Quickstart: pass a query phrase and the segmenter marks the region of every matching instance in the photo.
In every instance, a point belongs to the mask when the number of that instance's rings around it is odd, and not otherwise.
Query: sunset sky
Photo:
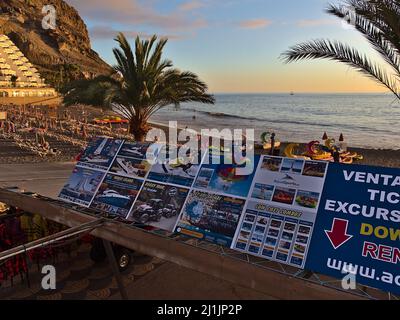
[[[152,34],[166,36],[170,39],[164,55],[173,61],[176,67],[195,72],[209,85],[211,91],[215,93],[226,92],[254,93],[260,92],[385,92],[385,89],[341,64],[325,61],[302,62],[288,65],[283,64],[279,58],[280,54],[290,46],[303,41],[319,38],[337,39],[352,44],[369,55],[373,55],[366,42],[352,29],[343,27],[341,21],[323,12],[329,1],[328,0],[131,0],[65,0],[77,9],[88,25],[93,47],[108,63],[114,64],[111,48],[115,46],[113,39],[118,31],[124,31],[132,40],[135,35],[146,37]],[[340,0],[330,0],[337,3]]]

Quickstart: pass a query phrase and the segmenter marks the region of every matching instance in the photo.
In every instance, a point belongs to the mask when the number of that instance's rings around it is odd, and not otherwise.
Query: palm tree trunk
[[[136,141],[140,142],[144,142],[147,134],[150,128],[149,127],[146,122],[136,119],[131,119],[129,126],[129,133],[133,135]]]

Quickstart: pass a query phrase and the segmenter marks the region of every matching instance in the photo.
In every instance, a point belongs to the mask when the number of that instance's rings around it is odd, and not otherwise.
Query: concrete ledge
[[[160,258],[178,265],[187,268],[260,292],[277,299],[330,299],[335,300],[342,299],[362,299],[362,297],[307,281],[276,272],[263,269],[243,261],[224,256],[171,239],[156,235],[121,223],[107,222],[104,226],[92,231],[93,235],[113,242],[141,253]],[[71,227],[92,221],[97,218],[74,211],[45,200],[34,198],[0,189],[0,201],[23,209],[30,212],[39,213],[46,218]]]

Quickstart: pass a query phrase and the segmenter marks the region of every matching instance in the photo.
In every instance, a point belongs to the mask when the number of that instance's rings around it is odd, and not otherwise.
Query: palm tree
[[[345,0],[344,4],[337,6],[330,4],[327,9],[327,13],[331,14],[353,25],[358,32],[362,34],[383,59],[382,63],[378,63],[369,59],[366,55],[360,52],[355,48],[337,41],[323,40],[315,40],[308,42],[297,44],[282,54],[284,61],[288,63],[300,60],[317,59],[326,59],[345,63],[363,74],[368,76],[387,88],[400,100],[400,0]]]
[[[12,75],[10,79],[12,86],[13,87],[15,88],[17,86],[17,82],[18,78],[16,75]]]
[[[108,107],[130,122],[130,132],[138,141],[142,141],[149,130],[148,121],[151,116],[160,109],[170,105],[178,105],[184,102],[199,102],[209,104],[214,104],[215,100],[212,95],[207,94],[207,85],[198,78],[194,73],[181,71],[174,68],[171,61],[162,59],[163,50],[168,39],[157,40],[157,36],[153,36],[150,40],[141,40],[137,37],[135,43],[135,51],[133,51],[124,35],[120,33],[115,40],[119,43],[119,48],[114,48],[113,52],[118,64],[114,68],[116,74],[109,76],[103,76],[90,80],[81,80],[73,83],[62,90],[65,94],[64,101],[67,105],[79,103]]]

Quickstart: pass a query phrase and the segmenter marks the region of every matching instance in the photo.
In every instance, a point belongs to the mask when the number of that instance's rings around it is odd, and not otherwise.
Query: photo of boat
[[[109,160],[101,157],[102,156],[94,156],[90,155],[81,159],[83,160],[81,161],[85,161],[86,163],[101,164],[107,164]]]
[[[130,157],[138,159],[146,159],[148,155],[151,160],[152,160],[156,157],[159,151],[159,146],[152,143],[128,142],[126,141],[122,146],[119,152],[118,151],[118,156],[126,157]]]
[[[133,204],[142,185],[142,181],[132,178],[122,177],[112,174],[108,174],[100,186],[90,207],[95,209],[125,218],[128,214]]]
[[[282,158],[270,157],[271,156],[266,156],[263,158],[263,162],[261,168],[261,169],[268,170],[274,172],[279,172],[282,162]]]
[[[272,197],[274,191],[274,187],[273,185],[269,185],[258,183],[257,182],[254,186],[254,188],[252,194],[252,198],[268,201],[270,201]]]
[[[315,192],[312,192],[300,190],[297,193],[296,199],[295,201],[298,206],[306,208],[315,209],[317,208],[320,194]]]
[[[286,173],[301,174],[303,168],[304,162],[304,160],[292,159],[287,158],[283,160],[283,163],[281,168],[281,172]]]
[[[113,206],[124,207],[131,201],[131,197],[123,195],[114,190],[109,189],[109,190],[104,191],[103,193],[96,197],[98,201],[105,203]]]
[[[110,172],[120,175],[130,177],[145,178],[151,166],[145,159],[138,159],[120,156],[117,157],[111,167]]]
[[[92,140],[87,148],[80,158],[78,164],[78,165],[98,169],[104,170],[108,169],[120,147],[122,140],[112,139],[108,138],[99,137]]]
[[[327,163],[323,162],[311,161],[306,161],[304,166],[303,173],[304,176],[317,177],[322,178],[325,176],[325,172],[327,167]]]
[[[291,189],[278,187],[275,190],[274,195],[272,201],[290,205],[292,205],[295,197],[296,191],[295,189]]]

